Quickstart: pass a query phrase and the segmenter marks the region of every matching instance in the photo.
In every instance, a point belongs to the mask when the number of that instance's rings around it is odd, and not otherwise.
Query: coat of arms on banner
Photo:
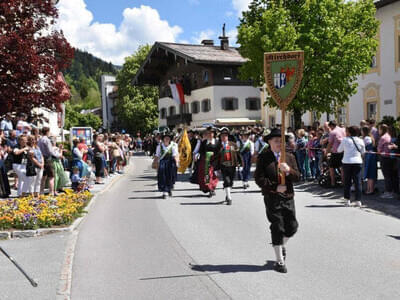
[[[304,65],[304,51],[290,51],[288,52],[279,52],[265,53],[264,60],[265,58],[265,69],[264,69],[267,86],[269,92],[272,97],[280,107],[284,106],[286,107],[294,98],[300,86],[302,78]]]

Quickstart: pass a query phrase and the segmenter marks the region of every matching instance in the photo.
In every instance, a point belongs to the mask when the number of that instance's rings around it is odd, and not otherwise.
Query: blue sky
[[[222,31],[222,24],[226,22],[226,30],[231,39],[233,45],[236,41],[236,30],[242,10],[246,8],[250,0],[115,0],[111,1],[87,0],[61,0],[58,5],[60,13],[59,25],[67,38],[73,46],[86,50],[101,58],[116,64],[122,64],[125,57],[133,53],[139,45],[147,43],[152,44],[155,40],[170,42],[199,43],[202,39],[209,38],[216,40]]]

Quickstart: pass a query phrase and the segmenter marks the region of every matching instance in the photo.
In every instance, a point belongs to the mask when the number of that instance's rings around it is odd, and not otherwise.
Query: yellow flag
[[[190,142],[188,137],[187,130],[185,129],[178,145],[179,153],[179,165],[178,172],[182,173],[183,174],[189,166],[192,160],[192,151]]]

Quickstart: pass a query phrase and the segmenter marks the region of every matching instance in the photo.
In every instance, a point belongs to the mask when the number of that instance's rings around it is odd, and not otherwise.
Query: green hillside
[[[96,128],[101,126],[101,120],[96,116],[92,115],[84,116],[79,114],[82,109],[93,109],[101,106],[101,76],[106,74],[113,75],[117,75],[117,68],[110,63],[108,63],[88,53],[75,48],[75,54],[70,68],[64,72],[64,76],[69,86],[72,96],[70,101],[66,103],[66,128],[74,126],[90,126]]]

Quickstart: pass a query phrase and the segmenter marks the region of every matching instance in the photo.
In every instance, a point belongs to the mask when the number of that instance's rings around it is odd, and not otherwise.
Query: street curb
[[[25,238],[39,237],[45,235],[63,232],[72,232],[78,228],[80,224],[86,216],[90,209],[93,205],[96,200],[98,195],[100,195],[114,185],[120,178],[124,177],[124,175],[118,176],[111,179],[105,186],[101,191],[95,193],[92,198],[84,209],[83,211],[83,215],[75,220],[71,225],[67,227],[55,228],[43,228],[35,230],[24,230],[4,231],[0,231],[0,240],[9,240]],[[129,170],[130,172],[130,167],[133,165],[129,165],[127,169],[127,174]]]
[[[79,235],[79,230],[77,230],[79,226],[84,219],[86,215],[84,215],[74,221],[72,225],[67,230],[72,232],[67,244],[64,261],[62,267],[58,288],[56,294],[56,300],[71,300],[72,278],[73,264],[74,260],[75,250]],[[105,186],[104,189],[99,192],[94,196],[86,207],[84,211],[88,213],[96,201],[98,196],[109,190],[115,183],[119,181],[119,178],[123,178],[125,176],[118,176]],[[126,168],[126,173],[124,174],[129,174],[133,166],[133,163]]]

